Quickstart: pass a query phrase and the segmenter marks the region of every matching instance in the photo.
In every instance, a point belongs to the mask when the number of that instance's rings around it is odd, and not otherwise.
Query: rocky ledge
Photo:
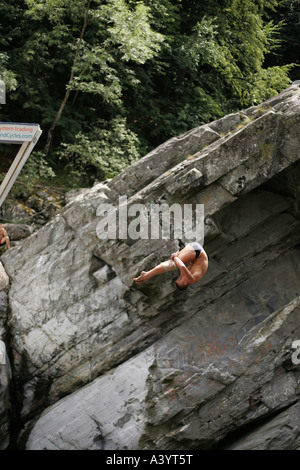
[[[2,262],[10,279],[8,296],[9,316],[1,315],[9,358],[1,370],[1,383],[12,384],[3,388],[1,414],[2,448],[9,446],[31,450],[51,449],[300,449],[300,368],[292,346],[300,337],[300,223],[299,216],[300,188],[300,88],[293,86],[260,105],[223,118],[168,141],[134,164],[117,177],[76,194],[55,218],[2,256]],[[123,237],[105,240],[98,238],[99,207],[108,204],[117,208],[121,197],[126,197],[128,207],[141,202],[145,208],[155,204],[204,204],[204,245],[209,257],[209,270],[202,280],[185,291],[178,291],[174,284],[178,272],[166,273],[138,286],[132,278],[163,260],[190,240],[184,235],[167,239],[135,239]]]

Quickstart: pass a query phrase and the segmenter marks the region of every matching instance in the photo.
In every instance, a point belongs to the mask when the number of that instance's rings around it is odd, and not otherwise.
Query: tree
[[[287,63],[294,63],[296,66],[291,71],[290,75],[293,81],[300,78],[300,59],[299,55],[300,45],[300,36],[299,32],[300,28],[300,0],[280,0],[275,11],[270,12],[266,12],[266,19],[276,28],[277,25],[281,25],[279,29],[275,30],[275,35],[274,39],[275,43],[275,47],[270,49],[270,50],[266,57],[266,65],[271,66],[280,66]]]
[[[184,0],[177,2],[170,0],[146,0],[151,9],[157,29],[164,34],[166,38],[159,55],[141,67],[135,67],[135,73],[140,82],[140,86],[131,89],[124,99],[132,129],[146,141],[150,142],[154,147],[173,135],[177,135],[191,128],[205,123],[241,108],[259,103],[290,85],[289,68],[281,66],[267,69],[263,68],[265,57],[271,45],[270,41],[271,29],[266,27],[264,14],[266,10],[275,8],[277,1],[246,0],[242,2],[234,0],[203,0],[199,2],[192,0]]]
[[[12,71],[7,69],[8,57],[6,53],[0,53],[0,78],[4,83],[6,85],[6,89],[9,91],[15,90],[17,86],[17,82],[15,77],[15,73]]]
[[[74,175],[84,174],[94,178],[110,177],[137,158],[169,138],[241,108],[258,103],[287,87],[290,82],[290,68],[282,55],[274,59],[276,53],[282,51],[279,34],[283,27],[282,19],[286,10],[296,18],[296,9],[283,10],[289,5],[281,0],[277,17],[275,0],[175,0],[51,0],[16,0],[12,3],[3,1],[1,5],[0,28],[0,52],[5,59],[5,70],[11,71],[19,86],[9,94],[9,104],[5,107],[6,119],[39,122],[44,131],[39,143],[39,150],[44,147],[47,157],[42,160],[58,170],[74,168]],[[294,5],[300,0],[293,0],[289,3]]]
[[[14,11],[11,6],[0,0],[0,6],[1,16],[3,20],[0,23],[0,79],[4,82],[7,92],[15,90],[17,86],[16,74],[10,68],[8,63],[9,61],[9,57],[7,51],[5,51],[5,47],[9,46],[14,39],[17,34],[15,26],[18,20],[19,14],[19,10],[18,5],[15,5]],[[7,28],[9,23],[9,29]]]
[[[118,77],[111,65],[117,55],[124,62],[132,61],[141,64],[152,57],[158,50],[163,37],[151,29],[148,22],[149,10],[143,3],[137,3],[133,9],[123,0],[111,0],[101,6],[97,0],[52,0],[47,2],[32,0],[28,0],[29,14],[34,18],[43,14],[49,20],[58,36],[66,38],[66,31],[71,32],[72,25],[74,31],[74,23],[66,24],[66,18],[74,21],[74,11],[77,12],[76,24],[79,35],[75,40],[70,36],[70,44],[74,51],[74,55],[70,70],[70,76],[66,86],[66,90],[62,101],[54,120],[49,128],[45,151],[47,157],[52,141],[53,132],[63,112],[72,90],[99,94],[106,100],[111,100],[117,103],[121,95],[122,91]],[[94,31],[104,31],[103,19],[109,25],[104,36],[96,33],[92,42],[92,36],[86,39],[86,30],[91,26]],[[97,82],[90,72],[97,67],[105,76],[106,85],[102,82],[98,73]],[[78,26],[81,21],[81,27]]]

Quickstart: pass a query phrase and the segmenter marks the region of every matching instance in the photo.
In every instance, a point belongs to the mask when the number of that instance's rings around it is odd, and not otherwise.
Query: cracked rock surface
[[[55,218],[0,258],[10,281],[8,296],[10,360],[18,405],[17,447],[30,449],[300,449],[300,366],[292,362],[292,342],[300,339],[300,145],[300,88],[292,86],[279,95],[257,106],[192,130],[161,145],[115,178],[72,195],[68,203]],[[134,204],[204,204],[204,246],[209,258],[209,268],[203,280],[183,292],[176,289],[174,282],[179,275],[175,271],[166,273],[138,286],[132,278],[167,258],[190,241],[184,236],[173,239],[132,239],[124,237],[104,240],[98,238],[99,206],[109,204],[121,211],[118,198],[126,196],[128,207]]]

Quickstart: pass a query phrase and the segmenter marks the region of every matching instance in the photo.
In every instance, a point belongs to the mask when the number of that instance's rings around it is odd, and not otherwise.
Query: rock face
[[[33,228],[38,229],[56,215],[64,204],[64,196],[62,192],[56,189],[44,189],[34,188],[39,191],[30,194],[25,191],[20,200],[6,199],[5,203],[0,208],[0,219],[13,221],[13,224],[6,224],[11,230],[13,236],[16,236],[15,240],[22,239],[29,230],[33,231]],[[30,226],[25,226],[24,222],[30,224]],[[19,228],[15,227],[19,224]]]
[[[300,223],[299,216],[300,188],[300,88],[294,86],[259,106],[231,115],[170,140],[131,166],[116,178],[74,195],[57,217],[1,257],[11,283],[9,292],[11,360],[14,379],[18,389],[19,447],[34,449],[300,449],[300,367],[293,358],[293,342],[300,339]],[[163,260],[190,241],[184,232],[180,239],[134,239],[119,232],[115,239],[101,239],[97,236],[101,214],[98,207],[116,207],[116,227],[124,229],[123,210],[119,203],[126,195],[128,214],[135,203],[147,208],[155,204],[204,204],[204,245],[209,257],[209,269],[203,279],[183,292],[176,289],[174,281],[179,275],[175,271],[166,273],[138,286],[132,278]]]
[[[9,391],[11,376],[11,371],[5,342],[6,336],[7,308],[7,290],[9,279],[3,267],[2,263],[0,263],[0,450],[6,449],[9,443],[9,432],[10,410],[10,400]]]

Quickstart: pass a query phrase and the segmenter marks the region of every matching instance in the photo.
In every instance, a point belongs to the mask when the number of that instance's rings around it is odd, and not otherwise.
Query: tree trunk
[[[74,77],[74,71],[79,55],[81,46],[87,25],[88,19],[88,13],[90,8],[91,0],[88,0],[87,6],[84,14],[84,18],[83,25],[80,36],[78,40],[77,46],[69,80],[67,86],[66,92],[60,107],[54,120],[50,127],[47,135],[47,139],[45,149],[45,156],[47,157],[48,153],[49,153],[53,138],[53,134],[59,120],[62,114],[71,92],[71,89],[68,87],[71,83]]]

